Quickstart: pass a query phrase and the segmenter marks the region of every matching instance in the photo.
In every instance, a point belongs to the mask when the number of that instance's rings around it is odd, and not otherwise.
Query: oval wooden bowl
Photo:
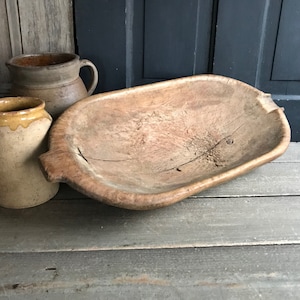
[[[240,81],[216,75],[201,75],[183,78],[91,96],[78,102],[67,110],[55,123],[50,133],[50,151],[39,157],[49,181],[64,182],[90,197],[110,205],[130,209],[151,209],[169,205],[208,188],[229,180],[278,157],[286,150],[290,140],[290,128],[282,109],[273,102],[270,96]]]

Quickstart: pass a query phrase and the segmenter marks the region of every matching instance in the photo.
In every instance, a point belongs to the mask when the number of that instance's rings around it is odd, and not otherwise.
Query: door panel
[[[131,67],[132,72],[131,76],[132,80],[130,85],[138,85],[161,80],[209,72],[212,61],[210,50],[210,43],[215,30],[212,24],[214,13],[214,0],[167,0],[163,1],[155,0],[135,0],[134,5],[133,36],[133,63]]]
[[[257,67],[260,62],[261,48],[260,42],[264,29],[264,21],[265,1],[259,0],[238,0],[220,0],[218,10],[217,25],[213,73],[227,76],[241,80],[252,85],[256,85]]]
[[[105,0],[77,0],[74,2],[75,8],[76,35],[78,52],[81,57],[90,59],[97,67],[99,72],[99,83],[96,92],[113,90],[125,87],[126,77],[126,39],[125,16],[126,3],[122,0],[107,1]],[[89,74],[83,73],[84,81],[88,81]]]
[[[232,0],[220,0],[218,13],[214,63],[214,67],[213,72],[242,80],[256,87],[272,94],[289,95],[300,95],[300,54],[299,50],[300,46],[300,2],[297,0],[242,0],[238,1]]]
[[[202,55],[201,51],[198,47],[198,39],[202,39],[203,50],[208,49],[209,45],[209,39],[198,36],[199,27],[200,1],[196,0],[183,1],[179,0],[145,0],[145,13],[144,20],[145,24],[144,37],[144,78],[163,78],[165,79],[195,74],[197,68],[199,73],[207,72],[207,55]],[[206,31],[210,31],[210,26],[208,23]]]
[[[300,0],[290,0],[288,1],[283,1],[276,46],[272,76],[272,80],[286,80],[291,81],[300,80],[300,57],[299,53],[300,47]]]

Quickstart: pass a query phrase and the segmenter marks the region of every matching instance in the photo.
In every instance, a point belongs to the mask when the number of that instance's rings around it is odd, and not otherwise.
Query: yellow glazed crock
[[[0,194],[0,206],[8,208],[24,208],[36,206],[49,200],[57,193],[59,186],[58,184],[49,183],[45,178],[39,166],[38,156],[47,150],[47,134],[52,122],[52,118],[45,110],[45,102],[37,98],[27,97],[8,97],[6,98],[0,98]]]

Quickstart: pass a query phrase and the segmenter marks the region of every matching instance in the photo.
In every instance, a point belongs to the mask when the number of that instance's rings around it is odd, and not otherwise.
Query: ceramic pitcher
[[[11,94],[14,96],[26,96],[37,97],[44,100],[46,104],[46,109],[55,119],[66,109],[75,102],[92,94],[95,89],[98,82],[98,74],[97,69],[91,61],[84,59],[80,59],[78,55],[71,53],[43,53],[39,54],[27,54],[14,57],[5,63],[10,71],[12,82],[12,87]],[[80,69],[86,66],[91,70],[91,83],[87,90],[82,80],[79,76]]]
[[[41,170],[38,159],[39,155],[47,151],[47,133],[52,121],[51,116],[44,110],[45,104],[42,100],[36,98],[26,97],[8,97],[6,98],[0,98],[0,206],[8,208],[25,208],[35,206],[45,202],[50,199],[57,193],[59,186],[57,183],[51,183],[46,180]]]

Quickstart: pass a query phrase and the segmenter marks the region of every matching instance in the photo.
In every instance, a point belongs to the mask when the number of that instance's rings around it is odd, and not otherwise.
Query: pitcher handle
[[[97,85],[98,81],[98,72],[96,66],[90,61],[86,59],[81,59],[80,62],[80,68],[87,66],[90,70],[92,78],[92,81],[90,85],[87,90],[88,96],[92,95]]]

